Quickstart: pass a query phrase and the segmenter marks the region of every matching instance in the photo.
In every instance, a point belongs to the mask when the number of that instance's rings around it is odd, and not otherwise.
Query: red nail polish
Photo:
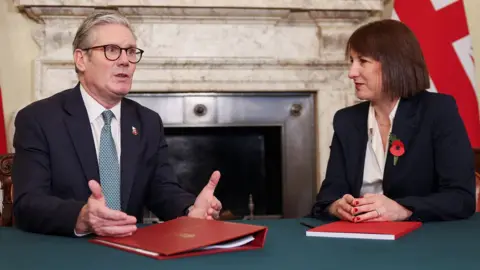
[[[359,210],[356,208],[354,208],[354,212],[357,212]]]
[[[360,203],[357,201],[355,201],[355,205],[358,205]]]
[[[355,220],[356,221],[360,221],[360,217],[356,217]]]

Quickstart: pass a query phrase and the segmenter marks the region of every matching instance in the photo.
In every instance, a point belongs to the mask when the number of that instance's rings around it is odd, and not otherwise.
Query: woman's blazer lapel
[[[420,101],[422,94],[419,94],[414,97],[407,99],[401,99],[394,119],[391,135],[393,135],[404,144],[405,153],[399,157],[396,164],[394,166],[394,157],[390,151],[391,146],[391,142],[389,142],[387,152],[387,157],[384,171],[383,186],[384,193],[388,193],[388,191],[394,181],[401,180],[397,177],[398,173],[397,172],[403,168],[408,157],[409,148],[413,145],[414,138],[417,132],[419,115]]]
[[[368,113],[370,102],[365,102],[360,104],[359,109],[354,116],[355,129],[352,134],[347,134],[347,137],[351,138],[350,142],[351,150],[352,148],[350,155],[345,158],[350,159],[350,164],[352,164],[352,167],[347,169],[351,169],[353,179],[351,179],[352,183],[352,196],[359,197],[361,187],[363,180],[364,166],[366,150],[368,138],[367,122],[368,118]]]

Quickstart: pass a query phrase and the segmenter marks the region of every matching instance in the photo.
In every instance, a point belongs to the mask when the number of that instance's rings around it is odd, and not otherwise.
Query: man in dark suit
[[[167,148],[161,119],[158,114],[124,97],[130,90],[135,69],[144,52],[136,46],[136,39],[127,19],[115,12],[101,12],[90,15],[80,26],[73,42],[75,68],[80,82],[73,88],[63,91],[48,98],[35,102],[21,110],[16,116],[14,146],[16,151],[13,170],[13,180],[15,188],[14,208],[15,224],[21,229],[37,233],[79,236],[91,233],[112,236],[124,236],[132,234],[136,229],[136,222],[142,220],[145,206],[163,221],[184,215],[199,218],[217,218],[222,205],[213,194],[220,177],[219,172],[214,172],[206,186],[196,198],[182,189],[177,182],[172,168],[168,163]]]

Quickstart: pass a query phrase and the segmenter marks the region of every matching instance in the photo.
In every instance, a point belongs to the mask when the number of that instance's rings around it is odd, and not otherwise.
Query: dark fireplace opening
[[[271,217],[281,217],[283,213],[282,204],[282,126],[216,126],[214,127],[165,127],[165,133],[169,149],[170,161],[182,186],[190,192],[197,195],[207,183],[213,171],[219,170],[221,174],[220,181],[216,189],[215,194],[222,203],[223,209],[221,215],[221,219],[239,219],[248,218],[252,211],[254,216]]]

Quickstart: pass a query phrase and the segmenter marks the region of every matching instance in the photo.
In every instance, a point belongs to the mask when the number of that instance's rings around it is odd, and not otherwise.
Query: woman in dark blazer
[[[348,41],[346,51],[350,61],[349,77],[354,82],[356,96],[365,102],[339,110],[335,115],[333,122],[334,131],[326,175],[312,209],[312,216],[319,218],[336,218],[353,222],[414,220],[423,222],[461,219],[471,216],[475,211],[475,186],[474,155],[462,120],[458,112],[455,100],[450,96],[426,91],[429,87],[429,76],[420,47],[414,35],[406,25],[394,20],[383,20],[366,24],[354,32]]]

